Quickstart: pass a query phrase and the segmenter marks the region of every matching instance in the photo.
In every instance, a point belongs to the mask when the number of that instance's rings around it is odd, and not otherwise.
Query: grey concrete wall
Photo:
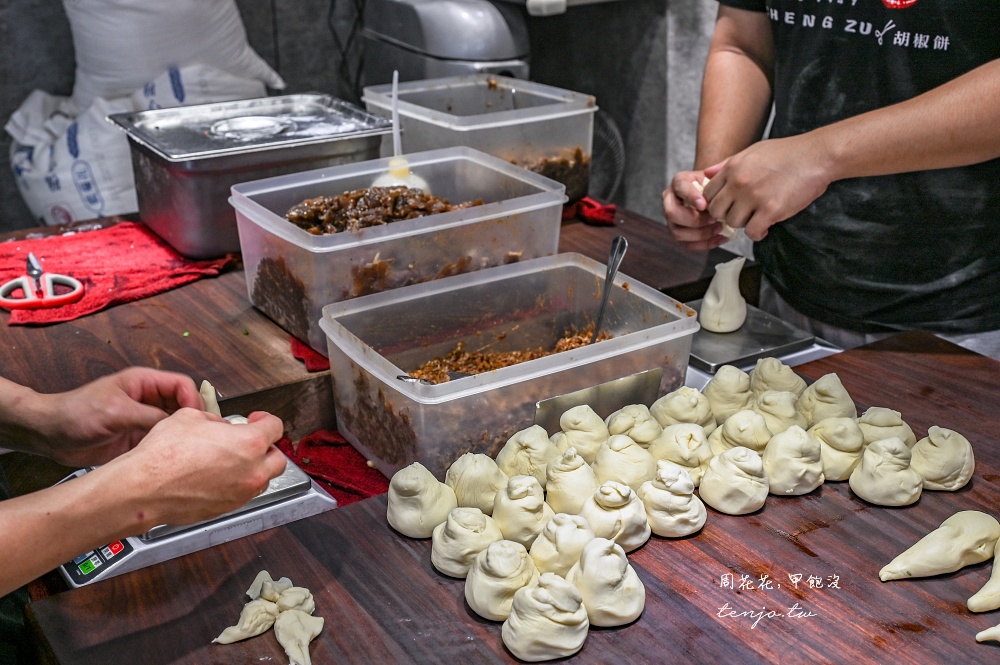
[[[527,17],[532,51],[532,80],[594,95],[601,110],[621,134],[626,153],[622,184],[612,201],[653,218],[660,219],[660,193],[674,170],[690,167],[694,149],[694,130],[702,68],[716,5],[714,0],[620,0],[613,2],[572,7],[563,16]],[[360,73],[361,53],[356,10],[364,0],[238,0],[250,43],[286,80],[288,92],[323,91],[356,103],[363,83]],[[60,0],[1,0],[0,9],[0,121],[4,122],[31,91],[36,88],[67,96],[72,90],[74,63],[71,32]],[[9,136],[0,132],[0,231],[35,225],[20,197],[9,169]]]

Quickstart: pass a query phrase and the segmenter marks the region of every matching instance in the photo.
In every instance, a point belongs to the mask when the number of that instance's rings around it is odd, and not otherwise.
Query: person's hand
[[[683,171],[676,174],[672,180],[670,187],[663,192],[663,211],[668,226],[674,238],[686,248],[693,251],[713,249],[729,239],[722,234],[722,224],[716,221],[707,211],[708,203],[699,185],[705,178],[704,171]]]
[[[69,392],[41,396],[44,416],[37,424],[37,433],[43,437],[39,451],[61,464],[78,467],[102,464],[134,447],[156,424],[178,409],[184,407],[203,409],[204,403],[192,379],[182,374],[145,368],[131,368],[96,380]]]
[[[283,424],[279,418],[263,412],[250,413],[248,424],[232,424],[213,414],[193,409],[181,409],[155,425],[141,442],[131,450],[92,472],[103,476],[103,485],[122,493],[123,503],[129,506],[143,531],[158,524],[188,524],[212,518],[239,507],[265,490],[270,480],[284,472],[287,458],[272,444],[283,435]]]
[[[709,217],[723,221],[733,228],[745,228],[747,237],[755,241],[763,240],[770,227],[791,217],[802,210],[825,192],[830,182],[825,166],[823,152],[809,134],[799,136],[761,141],[720,163],[705,169],[705,174],[710,180],[704,191]]]

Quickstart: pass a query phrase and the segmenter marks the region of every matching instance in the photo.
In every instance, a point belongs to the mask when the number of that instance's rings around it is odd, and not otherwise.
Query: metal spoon
[[[589,343],[592,344],[596,341],[602,325],[606,308],[610,295],[612,286],[628,247],[628,242],[624,236],[617,236],[612,242],[607,265],[607,269],[599,312],[596,320],[593,334]]]

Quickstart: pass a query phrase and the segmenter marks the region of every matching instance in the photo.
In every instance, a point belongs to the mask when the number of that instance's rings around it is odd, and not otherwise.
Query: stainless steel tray
[[[693,335],[690,360],[690,365],[698,369],[713,374],[723,365],[741,366],[766,357],[780,357],[810,347],[816,339],[813,335],[753,306],[748,304],[747,319],[739,329],[731,333],[714,333],[701,328]],[[685,303],[700,313],[701,299]]]

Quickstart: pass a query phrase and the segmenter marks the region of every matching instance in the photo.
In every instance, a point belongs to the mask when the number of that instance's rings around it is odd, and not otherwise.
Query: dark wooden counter
[[[915,506],[891,509],[870,505],[853,496],[846,483],[829,483],[805,497],[771,498],[759,513],[737,518],[711,511],[703,532],[681,540],[653,539],[628,557],[647,588],[646,610],[635,624],[618,629],[592,629],[574,663],[993,663],[1000,657],[1000,644],[976,644],[975,633],[1000,622],[1000,612],[973,615],[964,603],[990,576],[988,562],[937,578],[880,583],[876,574],[881,566],[957,510],[973,509],[1000,514],[1000,421],[995,402],[1000,390],[1000,363],[916,332],[798,366],[797,371],[811,380],[835,371],[860,407],[884,406],[900,410],[920,438],[932,424],[956,429],[972,440],[978,461],[973,481],[960,492],[926,492]],[[239,615],[245,590],[261,568],[311,589],[327,626],[311,648],[313,663],[514,663],[502,645],[499,624],[477,618],[464,604],[463,582],[436,574],[429,561],[430,542],[406,539],[386,526],[385,495],[29,605],[40,642],[59,663],[216,663],[287,662],[272,633],[224,647],[209,642]],[[742,590],[725,587],[730,574],[737,585],[744,574],[752,587]],[[726,614],[730,612],[777,612],[763,619]],[[810,589],[810,575],[824,586]],[[801,575],[797,590],[788,576]],[[758,588],[764,578],[773,588]]]

